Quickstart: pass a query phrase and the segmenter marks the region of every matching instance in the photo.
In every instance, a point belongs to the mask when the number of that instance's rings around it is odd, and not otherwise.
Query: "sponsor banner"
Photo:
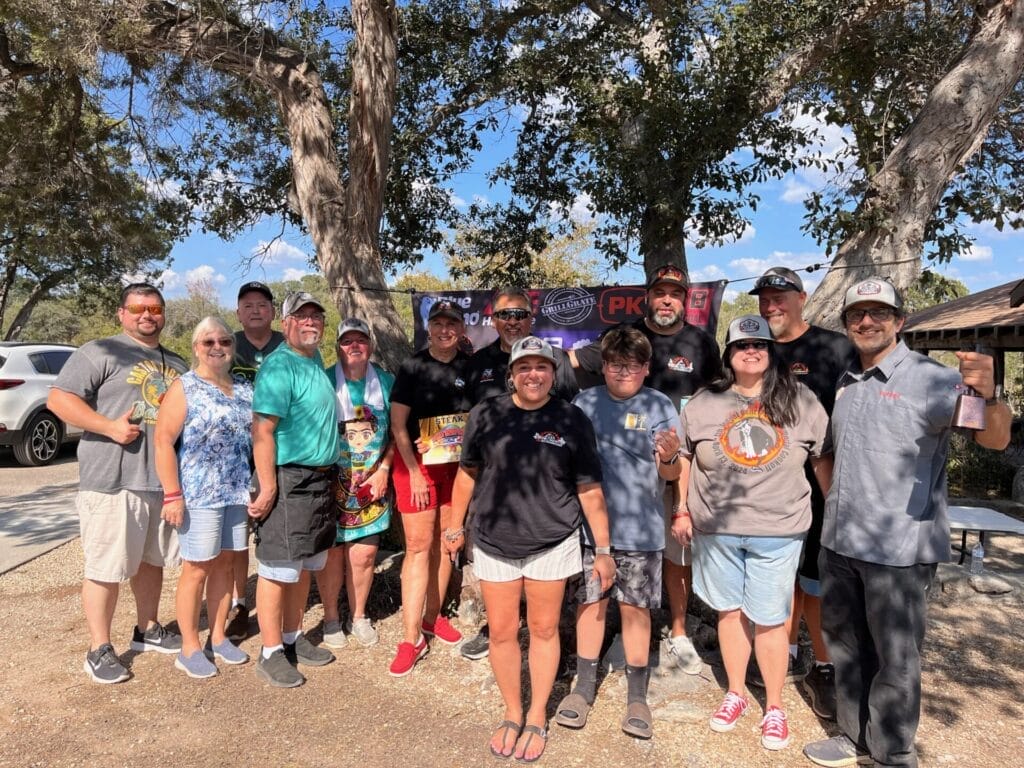
[[[529,290],[534,318],[532,332],[555,346],[568,350],[584,346],[594,341],[609,327],[641,317],[646,311],[644,286],[600,286],[541,289]],[[475,350],[487,345],[497,337],[491,318],[491,291],[460,291],[418,292],[411,296],[414,320],[414,348],[419,349],[426,346],[426,319],[435,301],[449,301],[461,307],[465,315],[466,333]],[[687,293],[686,322],[701,327],[714,337],[726,281],[693,283]]]

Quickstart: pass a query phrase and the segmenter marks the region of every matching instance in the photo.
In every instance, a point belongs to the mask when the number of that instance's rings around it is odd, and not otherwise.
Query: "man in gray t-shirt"
[[[164,629],[157,620],[164,566],[178,564],[177,534],[160,519],[164,493],[155,471],[153,431],[160,402],[170,383],[188,368],[184,360],[158,343],[165,322],[163,297],[155,287],[136,282],[123,288],[117,314],[124,333],[87,343],[71,355],[51,389],[47,407],[61,419],[85,430],[78,449],[81,488],[77,500],[85,562],[82,597],[91,643],[83,668],[96,683],[117,683],[130,677],[110,643],[110,630],[121,581],[131,579],[139,619],[130,644],[131,650],[179,653],[181,637]]]

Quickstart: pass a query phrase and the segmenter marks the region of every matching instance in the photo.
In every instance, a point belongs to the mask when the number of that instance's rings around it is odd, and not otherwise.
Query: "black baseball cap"
[[[252,281],[241,286],[238,293],[238,299],[240,299],[247,293],[255,291],[260,293],[263,295],[272,303],[274,302],[273,294],[267,285],[261,282],[256,281]]]

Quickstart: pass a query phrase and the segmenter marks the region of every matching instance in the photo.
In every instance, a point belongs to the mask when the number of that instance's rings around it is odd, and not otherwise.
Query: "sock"
[[[625,670],[628,688],[627,703],[639,702],[646,703],[647,692],[649,677],[649,666],[633,666],[626,663]]]
[[[798,658],[799,652],[799,643],[789,644],[789,652],[790,656],[794,658]]]
[[[282,633],[282,639],[285,644],[294,644],[302,633],[302,630],[297,630],[293,632],[286,632]]]
[[[597,672],[599,663],[599,659],[588,659],[581,657],[577,657],[577,679],[573,691],[583,697],[588,703],[592,705],[596,697],[597,677]]]
[[[283,650],[283,645],[278,645],[269,647],[264,646],[261,653],[263,659],[269,659],[271,655],[275,652],[279,650]]]

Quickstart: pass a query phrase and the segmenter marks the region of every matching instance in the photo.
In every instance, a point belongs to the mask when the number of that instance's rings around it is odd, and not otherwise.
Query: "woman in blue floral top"
[[[174,664],[195,679],[218,674],[213,658],[228,664],[244,664],[249,657],[225,636],[225,623],[231,600],[231,567],[233,552],[247,548],[247,513],[250,479],[252,385],[239,376],[232,376],[234,336],[221,318],[206,317],[197,325],[192,338],[193,370],[175,380],[165,394],[158,415],[155,434],[157,471],[164,491],[163,519],[178,529],[183,565],[176,592],[176,610],[183,646]],[[200,646],[198,623],[204,586],[207,593],[210,633],[205,649]]]

